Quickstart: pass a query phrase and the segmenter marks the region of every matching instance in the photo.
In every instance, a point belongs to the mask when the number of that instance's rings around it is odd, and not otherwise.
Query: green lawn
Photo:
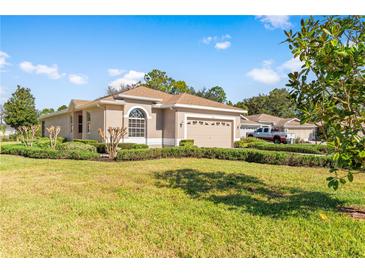
[[[365,257],[365,221],[356,220],[336,210],[341,205],[365,207],[365,173],[357,176],[354,182],[346,185],[336,192],[327,188],[325,179],[328,174],[327,169],[267,165],[235,161],[200,159],[168,159],[133,162],[108,162],[61,160],[39,160],[14,156],[0,155],[0,257],[7,257]]]

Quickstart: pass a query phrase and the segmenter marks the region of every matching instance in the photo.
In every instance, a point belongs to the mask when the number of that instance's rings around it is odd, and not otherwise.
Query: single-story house
[[[128,133],[120,142],[141,143],[156,147],[165,146],[177,146],[182,139],[194,139],[196,145],[202,147],[232,147],[234,142],[240,139],[240,115],[247,113],[245,110],[189,94],[184,93],[175,95],[141,86],[132,89],[96,99],[91,101],[83,100],[71,100],[67,109],[41,116],[42,130],[42,135],[47,136],[46,128],[52,125],[61,127],[60,136],[70,139],[91,139],[100,140],[98,128],[105,130],[109,127],[127,127]]]
[[[279,129],[277,130],[295,134],[295,138],[299,138],[305,141],[310,141],[315,140],[316,136],[317,126],[313,124],[307,123],[301,124],[299,118],[285,118],[277,117],[272,115],[264,114],[256,114],[258,115],[241,116],[241,126],[240,124],[241,132],[241,137],[245,138],[249,132],[252,132],[256,129],[260,127],[269,127]]]

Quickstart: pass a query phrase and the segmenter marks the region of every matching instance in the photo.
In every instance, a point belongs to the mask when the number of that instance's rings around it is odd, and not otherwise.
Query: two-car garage
[[[195,144],[200,147],[220,147],[231,148],[233,144],[233,121],[231,120],[210,119],[189,117],[187,121],[186,133],[187,139],[193,139]]]

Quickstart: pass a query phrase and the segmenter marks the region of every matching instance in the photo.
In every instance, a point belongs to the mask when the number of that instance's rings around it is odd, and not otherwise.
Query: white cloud
[[[223,50],[228,48],[231,46],[231,42],[229,41],[232,37],[228,34],[223,34],[225,35],[217,36],[210,36],[204,37],[201,42],[207,45],[214,44],[214,48],[218,49],[219,50]]]
[[[231,46],[231,42],[229,41],[226,41],[222,42],[218,42],[215,44],[215,48],[220,50],[224,50],[230,47]]]
[[[122,76],[122,77],[115,80],[108,84],[112,87],[116,89],[118,89],[122,86],[131,85],[135,84],[139,81],[143,80],[145,73],[146,72],[139,72],[134,70],[130,70]]]
[[[10,64],[7,61],[8,58],[10,57],[6,52],[0,51],[0,69],[5,67],[5,66]]]
[[[300,70],[303,64],[304,63],[300,61],[299,58],[291,58],[278,67],[279,70],[283,71],[287,71],[291,72],[298,71]]]
[[[111,68],[107,70],[109,71],[108,72],[109,76],[118,76],[123,74],[124,72],[125,74],[125,70],[123,70],[115,68]]]
[[[247,73],[247,77],[248,76],[255,81],[266,84],[273,84],[279,82],[281,79],[280,74],[270,67],[273,63],[273,60],[264,60],[261,68],[255,68],[251,70]]]
[[[21,69],[25,72],[30,73],[43,74],[47,75],[50,79],[58,79],[60,78],[65,74],[61,74],[58,69],[58,66],[55,64],[51,66],[43,65],[42,64],[34,65],[30,62],[29,61],[25,61],[19,64],[20,68]]]
[[[279,28],[282,29],[287,29],[291,27],[292,27],[289,16],[257,16],[256,18],[261,21],[264,25],[265,28],[271,30]]]
[[[88,82],[88,77],[86,75],[78,74],[69,74],[68,76],[68,80],[72,83],[77,85],[81,85],[89,83]]]

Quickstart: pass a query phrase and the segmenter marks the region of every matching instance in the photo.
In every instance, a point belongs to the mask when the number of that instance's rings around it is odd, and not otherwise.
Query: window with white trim
[[[131,137],[145,137],[146,120],[144,112],[140,109],[136,108],[131,111],[129,115],[128,128],[128,136]]]

